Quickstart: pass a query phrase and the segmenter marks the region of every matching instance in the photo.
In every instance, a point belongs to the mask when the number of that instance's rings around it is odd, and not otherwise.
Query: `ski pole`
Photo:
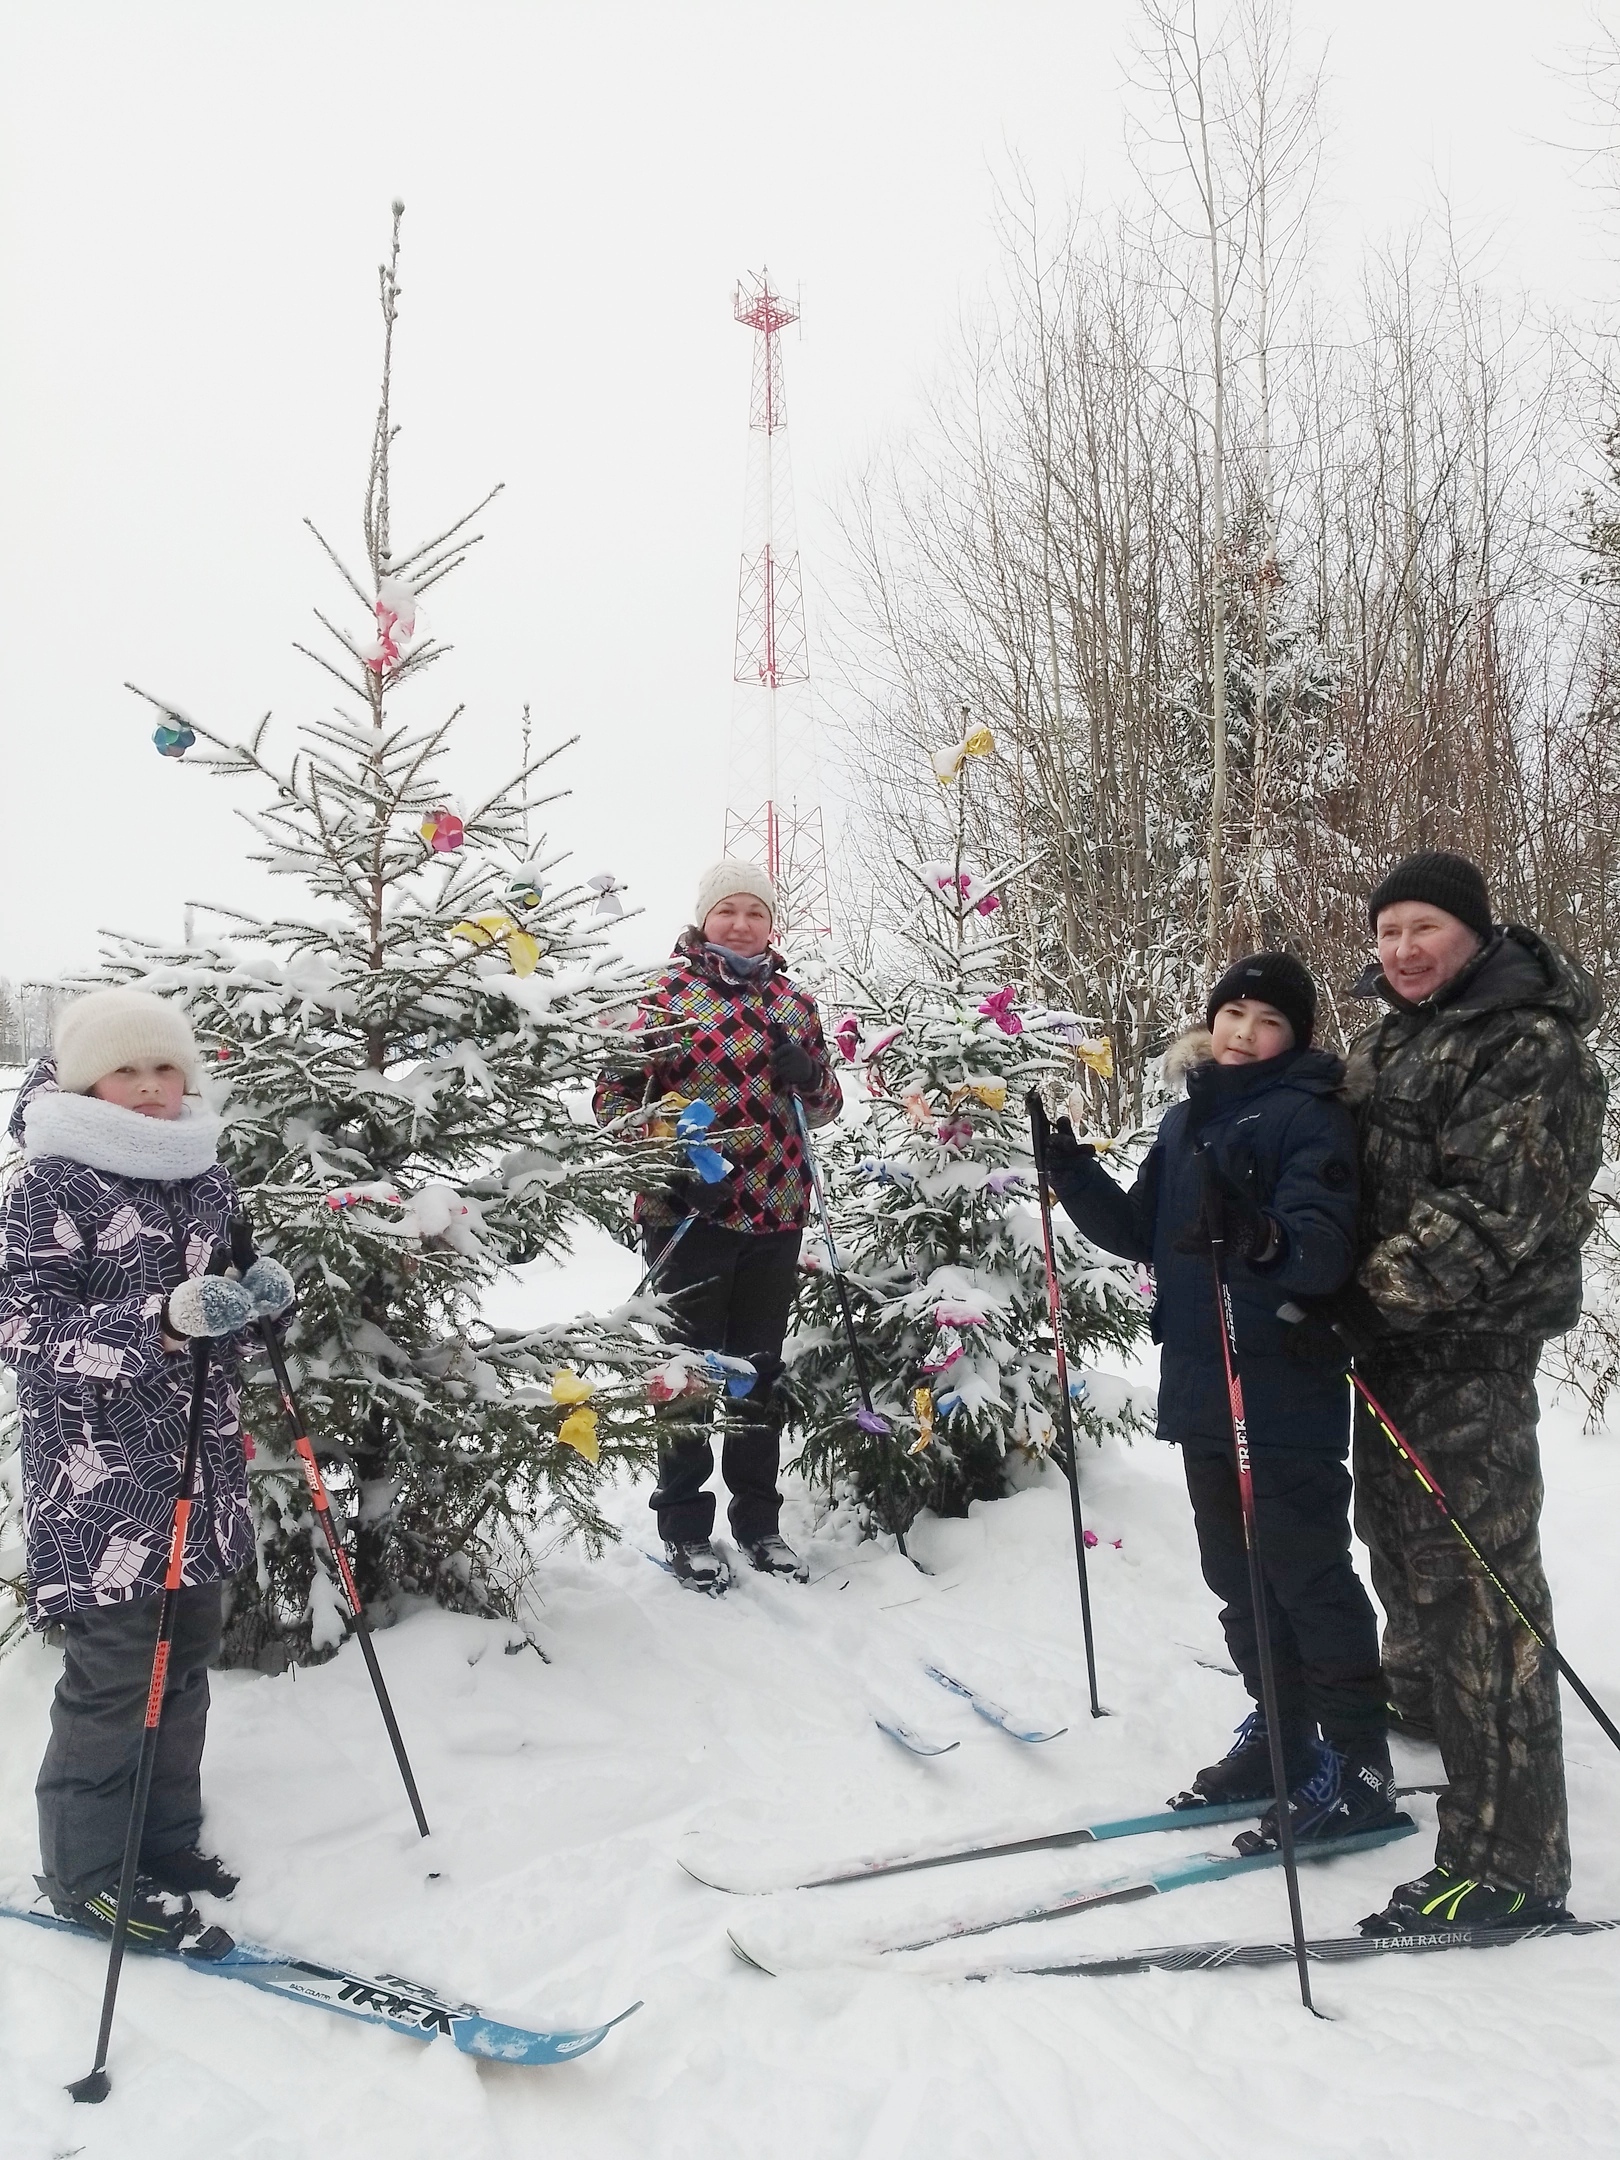
[[[1294,1951],[1302,2003],[1312,2015],[1319,2015],[1312,2000],[1267,1610],[1257,1542],[1256,1510],[1232,1300],[1225,1270],[1223,1218],[1212,1160],[1204,1143],[1197,1150],[1202,1186],[1202,1211],[1209,1240],[1213,1283],[1222,1349],[1261,1680],[1262,1706],[1266,1720],[1280,1848],[1286,1881]]]
[[[700,1218],[694,1211],[682,1218],[667,1241],[649,1266],[627,1302],[632,1302],[648,1290],[664,1270],[682,1240]]]
[[[874,1408],[844,1273],[841,1263],[816,1155],[813,1148],[802,1099],[797,1091],[791,1091],[790,1097],[814,1193],[822,1233],[852,1361],[861,1406],[854,1416],[858,1428],[874,1437],[888,1437],[892,1428]],[[892,1529],[901,1556],[910,1558],[902,1531]],[[891,1516],[895,1513],[891,1486]]]
[[[282,1346],[270,1319],[261,1322],[258,1331],[270,1364],[280,1402],[324,1538],[331,1553],[356,1630],[363,1655],[420,1836],[426,1838],[431,1834],[411,1767],[377,1658],[371,1631],[346,1552],[336,1528],[327,1491],[291,1383]],[[238,1267],[242,1268],[244,1254],[251,1265],[251,1224],[245,1216],[232,1220],[232,1241]]]
[[[1485,1577],[1536,1643],[1552,1658],[1557,1669],[1615,1746],[1620,1749],[1620,1731],[1554,1643],[1529,1617],[1452,1509],[1437,1479],[1356,1371],[1351,1369],[1350,1382],[1397,1453],[1432,1500],[1440,1517],[1451,1527]]]
[[[1054,1341],[1062,1430],[1065,1447],[1091,1713],[1094,1718],[1106,1715],[1099,1703],[1076,1439],[1073,1421],[1062,1320],[1062,1309],[1046,1165],[1047,1119],[1045,1107],[1037,1091],[1031,1089],[1028,1104],[1039,1197],[1049,1315]]]
[[[211,1341],[201,1336],[191,1343],[192,1381],[186,1444],[173,1514],[169,1556],[164,1580],[142,1737],[124,1852],[93,2069],[66,2087],[74,2101],[100,2104],[111,2090],[105,2068],[132,1908],[164,1702],[166,1679],[176,1622],[189,1515],[192,1508],[205,1412]],[[226,1260],[220,1251],[208,1272],[223,1272]]]

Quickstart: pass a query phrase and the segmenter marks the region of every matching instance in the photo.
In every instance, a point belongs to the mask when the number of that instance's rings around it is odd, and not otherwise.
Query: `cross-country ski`
[[[586,2054],[642,2005],[637,2002],[599,2025],[539,2030],[488,2017],[473,2005],[444,1999],[429,1989],[392,1974],[366,1975],[231,1938],[223,1930],[209,1929],[191,1950],[147,1950],[142,1953],[201,1974],[237,1980],[268,1994],[318,2007],[425,2042],[447,2036],[459,2053],[488,2061],[536,2066],[566,2063]],[[0,1917],[23,1921],[97,1944],[95,1935],[46,1911],[0,1906]]]
[[[8,9],[0,230],[0,663],[6,750],[0,929],[0,2160],[980,2160],[1581,2160],[1613,2149],[1620,2095],[1620,887],[1620,0],[1334,8],[1325,0],[1009,0],[977,6],[216,7]]]
[[[1231,1850],[1193,1853],[1158,1867],[1066,1891],[1037,1903],[978,1919],[956,1921],[923,1934],[908,1933],[884,1940],[861,1938],[848,1945],[848,1954],[867,1958],[916,1951],[1017,1926],[1066,1918],[1093,1909],[1130,1903],[1281,1865],[1281,1853],[1275,1850],[1250,1855]],[[1300,1845],[1299,1860],[1320,1863],[1376,1849],[1414,1834],[1417,1825],[1403,1815],[1391,1826],[1346,1835],[1327,1843]],[[727,1929],[731,1943],[749,1962],[771,1970],[772,1945],[787,1944],[790,1957],[794,1926],[790,1921],[762,1931],[739,1921]],[[818,1941],[813,1962],[824,1962],[823,1945]]]

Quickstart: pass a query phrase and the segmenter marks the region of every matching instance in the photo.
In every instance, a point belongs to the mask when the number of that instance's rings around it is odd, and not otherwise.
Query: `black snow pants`
[[[1364,1406],[1359,1405],[1355,1428],[1356,1526],[1370,1552],[1374,1586],[1386,1614],[1382,1652],[1390,1700],[1397,1710],[1434,1725],[1449,1783],[1438,1804],[1437,1862],[1451,1870],[1534,1895],[1563,1900],[1571,1882],[1557,1668],[1484,1577]],[[1366,1383],[1434,1475],[1450,1506],[1540,1632],[1552,1640],[1552,1612],[1538,1541],[1542,1493],[1534,1375],[1541,1345],[1480,1342],[1466,1349],[1467,1370],[1444,1354],[1381,1356]]]
[[[77,1901],[117,1882],[124,1853],[157,1637],[161,1597],[153,1595],[73,1614],[64,1621],[65,1660],[51,1709],[51,1734],[36,1784],[43,1875],[54,1894]],[[142,1845],[142,1860],[156,1859],[197,1843],[202,1821],[200,1771],[209,1702],[208,1664],[219,1655],[223,1586],[216,1582],[181,1589]]]
[[[698,1222],[685,1234],[657,1288],[671,1299],[677,1337],[687,1346],[754,1360],[760,1377],[749,1396],[723,1399],[726,1421],[720,1470],[731,1495],[728,1522],[737,1540],[757,1540],[777,1532],[782,1497],[776,1487],[783,1408],[775,1386],[794,1288],[802,1233],[796,1229],[758,1235]],[[714,1524],[716,1497],[704,1489],[714,1469],[710,1403],[682,1397],[659,1412],[670,1433],[660,1453],[658,1485],[651,1498],[661,1537],[673,1543],[708,1539]],[[660,1230],[647,1236],[646,1255],[651,1263],[673,1232]]]
[[[1316,1723],[1335,1746],[1352,1752],[1382,1736],[1386,1721],[1375,1612],[1350,1559],[1351,1476],[1344,1461],[1315,1451],[1256,1451],[1251,1457],[1259,1554],[1281,1722],[1285,1736],[1300,1736]],[[1221,1619],[1230,1654],[1257,1706],[1261,1700],[1258,1633],[1251,1595],[1236,1468],[1231,1453],[1183,1451],[1205,1582],[1222,1601]]]

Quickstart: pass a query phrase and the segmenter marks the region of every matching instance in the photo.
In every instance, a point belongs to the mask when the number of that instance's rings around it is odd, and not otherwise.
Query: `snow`
[[[655,1566],[646,1485],[611,1495],[624,1540],[595,1563],[571,1547],[544,1556],[518,1627],[418,1610],[378,1644],[434,1835],[417,1840],[356,1647],[300,1675],[217,1674],[206,1767],[208,1841],[242,1869],[243,1887],[220,1917],[242,1936],[373,1971],[399,1971],[521,2023],[586,2022],[646,2003],[589,2058],[543,2072],[485,2064],[137,1958],[125,1965],[106,2106],[76,2109],[61,2088],[90,2065],[104,1965],[99,1947],[11,1925],[0,1962],[0,2160],[298,2159],[331,2148],[353,2160],[706,2159],[738,2152],[808,2160],[1045,2160],[1070,2153],[1135,2160],[1292,2160],[1300,2153],[1415,2160],[1613,2152],[1620,1941],[1609,1937],[1317,1971],[1321,2024],[1301,2012],[1292,1969],[1093,1980],[959,1977],[1023,1959],[1229,1934],[1274,1939],[1287,1929],[1281,1876],[1260,1875],[893,1958],[862,1947],[1224,1843],[1220,1827],[818,1892],[727,1897],[681,1871],[681,1853],[790,1874],[921,1840],[1021,1831],[1153,1806],[1221,1748],[1246,1707],[1201,1583],[1176,1455],[1146,1440],[1086,1452],[1086,1518],[1102,1540],[1088,1557],[1105,1719],[1089,1718],[1066,1494],[1052,1474],[958,1522],[921,1521],[910,1542],[930,1574],[855,1537],[790,1484],[784,1531],[812,1565],[807,1588],[742,1576],[723,1603],[692,1597]],[[1620,1506],[1620,1450],[1559,1406],[1546,1418],[1547,1548],[1565,1650],[1604,1701],[1620,1702],[1620,1645],[1609,1529]],[[0,1662],[0,1893],[24,1895],[36,1860],[32,1795],[58,1657],[33,1637]],[[1578,1913],[1620,1914],[1615,1758],[1585,1711],[1565,1696]],[[536,1264],[499,1288],[491,1316],[513,1325],[616,1302],[634,1284],[635,1256],[590,1237],[561,1268]],[[1301,1889],[1312,1932],[1341,1933],[1430,1858],[1434,1803],[1417,1800],[1418,1837],[1306,1872]],[[1019,1746],[928,1679],[927,1660],[1062,1737]],[[741,1966],[725,1943],[731,1925],[785,1945],[796,1967],[775,1980]],[[955,1749],[924,1761],[876,1731],[877,1710]],[[1397,1744],[1403,1783],[1439,1775],[1434,1755]]]

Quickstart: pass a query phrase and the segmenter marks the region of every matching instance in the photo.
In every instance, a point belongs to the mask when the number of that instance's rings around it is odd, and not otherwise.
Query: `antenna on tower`
[[[808,939],[831,938],[830,896],[818,775],[803,589],[794,525],[791,471],[788,455],[781,332],[799,319],[800,309],[771,288],[768,270],[741,280],[734,297],[735,319],[755,332],[744,540],[740,568],[730,765],[724,837],[725,854],[761,863],[777,888],[782,902],[781,937],[802,949]]]

